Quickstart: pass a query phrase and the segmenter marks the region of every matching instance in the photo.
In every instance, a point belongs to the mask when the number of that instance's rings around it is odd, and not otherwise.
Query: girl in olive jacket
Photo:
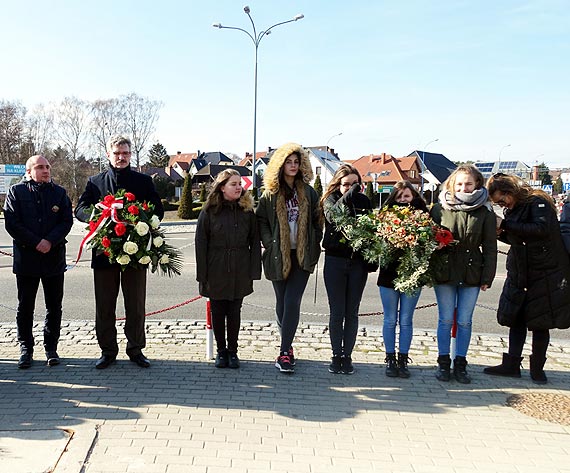
[[[457,307],[457,352],[454,361],[454,377],[458,382],[466,384],[471,381],[466,369],[467,364],[466,357],[471,337],[473,313],[480,290],[486,291],[492,284],[496,271],[497,249],[495,215],[490,204],[482,175],[474,165],[464,165],[457,168],[443,184],[443,189],[439,197],[440,202],[433,207],[430,213],[434,221],[452,232],[456,243],[443,248],[438,256],[440,260],[434,272],[435,283],[434,287],[439,313],[437,334],[438,348],[438,370],[435,377],[442,381],[449,381],[451,360],[450,355],[451,332],[454,319],[454,312]]]
[[[264,175],[264,184],[265,190],[259,202],[256,212],[264,251],[262,256],[264,272],[267,279],[272,281],[276,297],[276,315],[281,334],[280,352],[275,365],[281,372],[293,373],[295,362],[292,345],[300,317],[301,300],[309,278],[320,256],[323,221],[317,193],[309,184],[313,178],[308,152],[303,147],[295,143],[288,143],[277,149],[271,158]]]
[[[533,189],[516,176],[497,174],[489,180],[487,187],[492,200],[505,209],[504,218],[497,217],[497,230],[500,240],[510,245],[506,263],[507,275],[500,298],[497,316],[499,323],[510,327],[508,353],[503,354],[503,361],[499,366],[485,368],[484,372],[492,375],[521,377],[520,367],[522,354],[528,330],[532,331],[532,353],[530,357],[530,376],[536,384],[546,384],[547,378],[543,369],[550,337],[549,329],[555,328],[564,329],[570,327],[570,263],[560,230],[556,208],[551,198],[541,190]]]
[[[240,173],[233,169],[227,169],[218,174],[203,209],[198,218],[195,241],[197,279],[200,295],[211,298],[212,326],[217,346],[216,367],[239,368],[239,359],[237,355],[242,303],[244,297],[253,292],[253,280],[261,279],[261,252],[252,196],[242,190]],[[227,346],[226,343],[226,319],[227,321]]]

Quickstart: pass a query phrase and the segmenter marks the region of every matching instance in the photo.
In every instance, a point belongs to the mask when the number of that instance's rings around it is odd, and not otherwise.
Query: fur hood
[[[299,171],[301,173],[303,182],[309,184],[313,179],[313,173],[310,162],[308,150],[306,150],[300,145],[296,143],[288,143],[278,148],[271,157],[264,175],[264,183],[265,191],[271,194],[276,194],[279,190],[279,173],[287,157],[296,151],[301,157]]]
[[[255,204],[253,197],[250,192],[246,191],[240,198],[238,202],[238,205],[246,212],[251,212],[254,210]]]

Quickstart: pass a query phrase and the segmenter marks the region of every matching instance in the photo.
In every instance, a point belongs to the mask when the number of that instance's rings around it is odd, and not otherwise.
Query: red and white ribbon
[[[110,220],[116,223],[121,223],[125,224],[126,222],[122,221],[118,216],[118,210],[123,208],[123,199],[117,199],[109,195],[102,201],[96,204],[95,207],[102,210],[101,214],[95,225],[82,240],[80,244],[78,255],[74,264],[74,267],[78,262],[82,254],[83,250],[88,244],[109,221]],[[92,221],[95,210],[94,208],[90,221]]]

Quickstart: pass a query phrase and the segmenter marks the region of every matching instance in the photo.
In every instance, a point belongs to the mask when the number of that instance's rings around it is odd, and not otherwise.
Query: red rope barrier
[[[196,296],[196,297],[170,307],[145,314],[145,317],[147,317],[171,310],[186,305],[202,298],[204,296]],[[126,320],[126,318],[118,318],[115,320],[119,321]]]

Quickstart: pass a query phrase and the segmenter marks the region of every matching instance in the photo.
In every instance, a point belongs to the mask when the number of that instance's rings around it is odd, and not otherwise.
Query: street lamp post
[[[498,165],[497,172],[500,172],[501,156],[504,149],[511,146],[511,144],[506,144],[508,145],[503,146],[500,151],[498,158]]]
[[[424,181],[425,163],[424,165],[425,157],[425,149],[431,144],[440,140],[437,138],[435,139],[430,141],[424,146],[422,151],[421,168],[421,191],[420,193],[423,199],[424,193]]]
[[[343,132],[339,132],[339,133],[333,135],[328,139],[326,143],[325,158],[325,169],[323,183],[323,187],[326,187],[326,176],[327,168],[326,161],[328,160],[329,144],[332,139],[336,137],[340,136],[344,133]]]
[[[220,23],[216,23],[211,26],[220,29],[229,29],[241,31],[247,35],[252,41],[255,51],[254,85],[254,106],[253,129],[253,149],[252,172],[252,184],[255,189],[256,187],[256,132],[257,110],[258,56],[258,50],[260,42],[266,35],[270,34],[272,29],[278,26],[299,20],[305,17],[303,14],[298,14],[292,19],[274,24],[268,28],[257,33],[256,27],[250,13],[250,9],[247,5],[242,8],[249,18],[253,29],[253,34],[246,30],[238,27],[224,26]]]

